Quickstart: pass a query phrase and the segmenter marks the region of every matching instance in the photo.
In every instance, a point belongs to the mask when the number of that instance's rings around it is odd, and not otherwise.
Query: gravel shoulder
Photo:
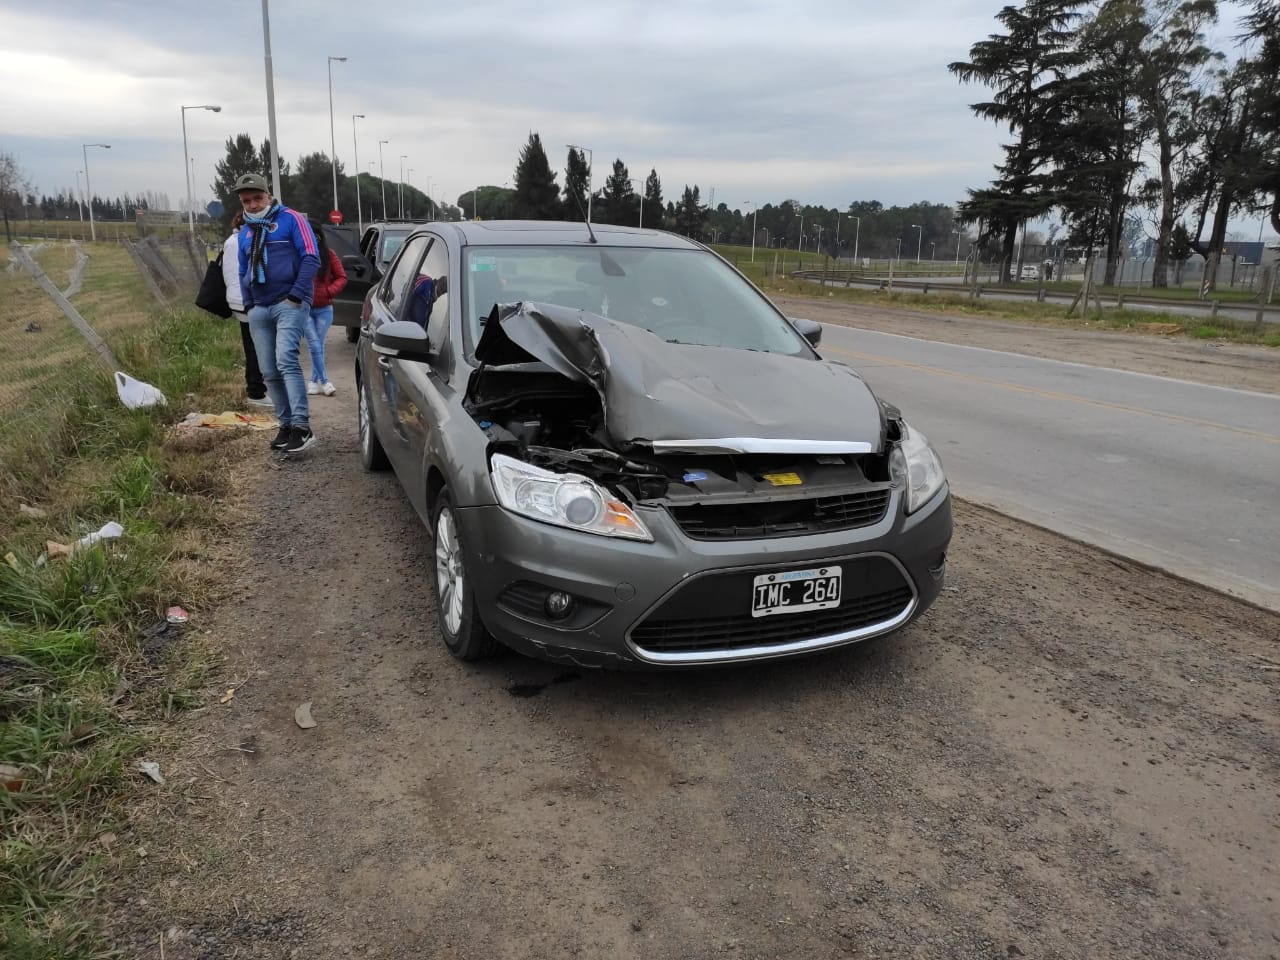
[[[136,958],[417,957],[444,958],[683,957],[1266,958],[1280,956],[1280,712],[1280,616],[1119,560],[987,510],[959,503],[947,591],[926,616],[895,637],[801,662],[673,675],[579,673],[509,655],[476,667],[451,661],[435,632],[427,538],[392,475],[363,475],[357,461],[350,345],[329,340],[338,397],[314,401],[319,447],[306,462],[267,467],[253,479],[261,521],[245,533],[246,557],[230,604],[195,616],[227,657],[202,708],[178,721],[182,748],[163,762],[169,776],[115,847],[117,880],[105,905],[115,947]],[[941,319],[856,318],[915,336]],[[318,726],[299,730],[293,709],[308,700]],[[813,305],[798,301],[787,312],[837,323]],[[1169,354],[1170,376],[1194,363]],[[1097,362],[1072,346],[1069,360]]]

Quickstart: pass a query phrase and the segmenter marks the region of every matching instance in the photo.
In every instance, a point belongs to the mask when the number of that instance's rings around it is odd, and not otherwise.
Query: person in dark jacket
[[[318,241],[320,265],[314,280],[314,292],[307,329],[307,339],[311,362],[311,377],[307,385],[307,394],[333,396],[337,390],[328,378],[325,366],[325,338],[333,322],[333,299],[347,286],[347,277],[340,258],[328,245],[322,227],[314,221],[310,221],[311,228]]]
[[[299,360],[299,347],[308,325],[315,275],[320,264],[316,238],[305,217],[281,204],[270,195],[265,178],[258,174],[243,174],[234,185],[242,206],[244,224],[238,236],[239,272],[243,303],[248,312],[250,329],[269,396],[272,400],[281,428],[270,446],[287,454],[302,453],[316,443],[309,422],[306,387]]]

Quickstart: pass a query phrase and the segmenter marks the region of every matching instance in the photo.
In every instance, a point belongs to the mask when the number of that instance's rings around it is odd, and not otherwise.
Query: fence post
[[[15,244],[12,248],[15,258],[36,280],[39,285],[54,301],[68,319],[72,322],[92,348],[96,351],[112,371],[118,369],[118,364],[110,349],[58,289],[30,255],[22,246]]]

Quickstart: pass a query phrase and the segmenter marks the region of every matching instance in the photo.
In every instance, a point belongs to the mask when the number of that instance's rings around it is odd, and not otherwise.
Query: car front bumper
[[[752,540],[705,541],[688,538],[664,509],[645,509],[641,515],[656,539],[651,543],[600,537],[533,521],[494,505],[457,509],[456,513],[477,604],[486,628],[505,645],[537,657],[588,666],[665,668],[741,662],[799,655],[861,641],[899,629],[924,611],[942,590],[952,523],[949,489],[945,486],[925,507],[908,517],[901,514],[901,491],[895,491],[884,517],[872,526],[836,532]],[[756,620],[751,617],[751,583],[756,574],[834,565],[844,567],[844,587],[837,609],[784,614]],[[545,596],[559,590],[575,598],[571,612],[558,622],[545,613]]]

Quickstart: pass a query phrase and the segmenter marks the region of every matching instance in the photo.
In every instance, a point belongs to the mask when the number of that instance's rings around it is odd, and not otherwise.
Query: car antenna
[[[587,215],[583,209],[580,199],[575,192],[574,195],[574,200],[579,212],[582,217],[588,231],[589,237],[589,242],[594,244],[599,243],[592,230],[591,224]]]

